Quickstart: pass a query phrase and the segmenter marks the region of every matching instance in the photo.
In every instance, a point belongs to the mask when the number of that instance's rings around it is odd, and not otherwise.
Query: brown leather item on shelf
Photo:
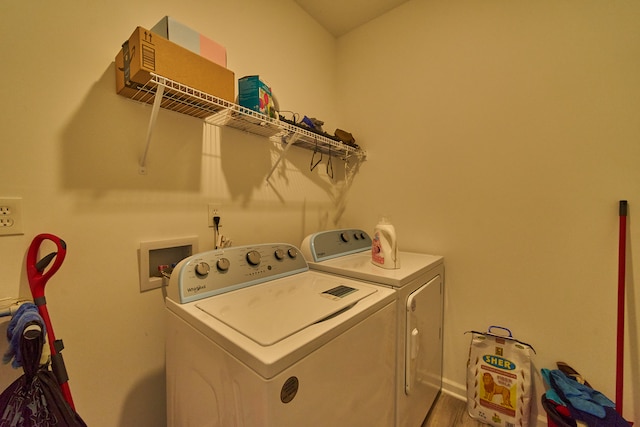
[[[334,133],[334,134],[339,140],[348,145],[355,146],[355,140],[352,134],[346,131],[340,129],[336,129]]]

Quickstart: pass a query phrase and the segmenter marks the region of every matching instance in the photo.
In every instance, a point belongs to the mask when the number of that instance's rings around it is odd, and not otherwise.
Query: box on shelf
[[[123,96],[132,97],[137,93],[137,89],[149,81],[153,73],[206,93],[231,102],[235,101],[235,76],[233,72],[164,38],[138,26],[129,39],[125,41],[115,60],[116,82],[116,91]]]
[[[225,47],[201,34],[171,17],[165,16],[156,24],[151,29],[152,32],[160,35],[165,38],[202,56],[224,67],[227,67],[227,53]]]
[[[270,87],[256,75],[253,76],[246,76],[239,79],[238,84],[238,104],[241,106],[266,115],[276,119],[277,113],[273,96]]]

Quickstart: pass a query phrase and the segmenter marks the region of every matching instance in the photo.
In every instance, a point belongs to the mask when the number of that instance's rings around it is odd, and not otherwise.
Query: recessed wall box
[[[140,287],[140,291],[142,292],[162,287],[163,283],[163,279],[160,269],[161,266],[167,266],[170,268],[185,258],[190,256],[198,252],[198,241],[197,237],[188,237],[170,240],[141,242],[139,253]]]

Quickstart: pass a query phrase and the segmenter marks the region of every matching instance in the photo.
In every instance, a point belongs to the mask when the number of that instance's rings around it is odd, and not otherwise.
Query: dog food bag
[[[470,416],[480,422],[499,427],[527,427],[529,423],[532,388],[532,374],[531,360],[533,348],[529,345],[513,338],[511,332],[503,327],[491,326],[486,333],[470,331],[473,335],[471,341],[467,366],[467,409]],[[493,333],[497,328],[502,334]]]

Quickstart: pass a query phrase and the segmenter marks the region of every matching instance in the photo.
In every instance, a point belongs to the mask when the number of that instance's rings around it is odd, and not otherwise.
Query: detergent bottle
[[[387,217],[382,217],[378,224],[375,227],[372,245],[372,263],[381,267],[389,269],[396,269],[400,268],[400,262],[398,257],[397,240],[394,226],[389,221]]]

